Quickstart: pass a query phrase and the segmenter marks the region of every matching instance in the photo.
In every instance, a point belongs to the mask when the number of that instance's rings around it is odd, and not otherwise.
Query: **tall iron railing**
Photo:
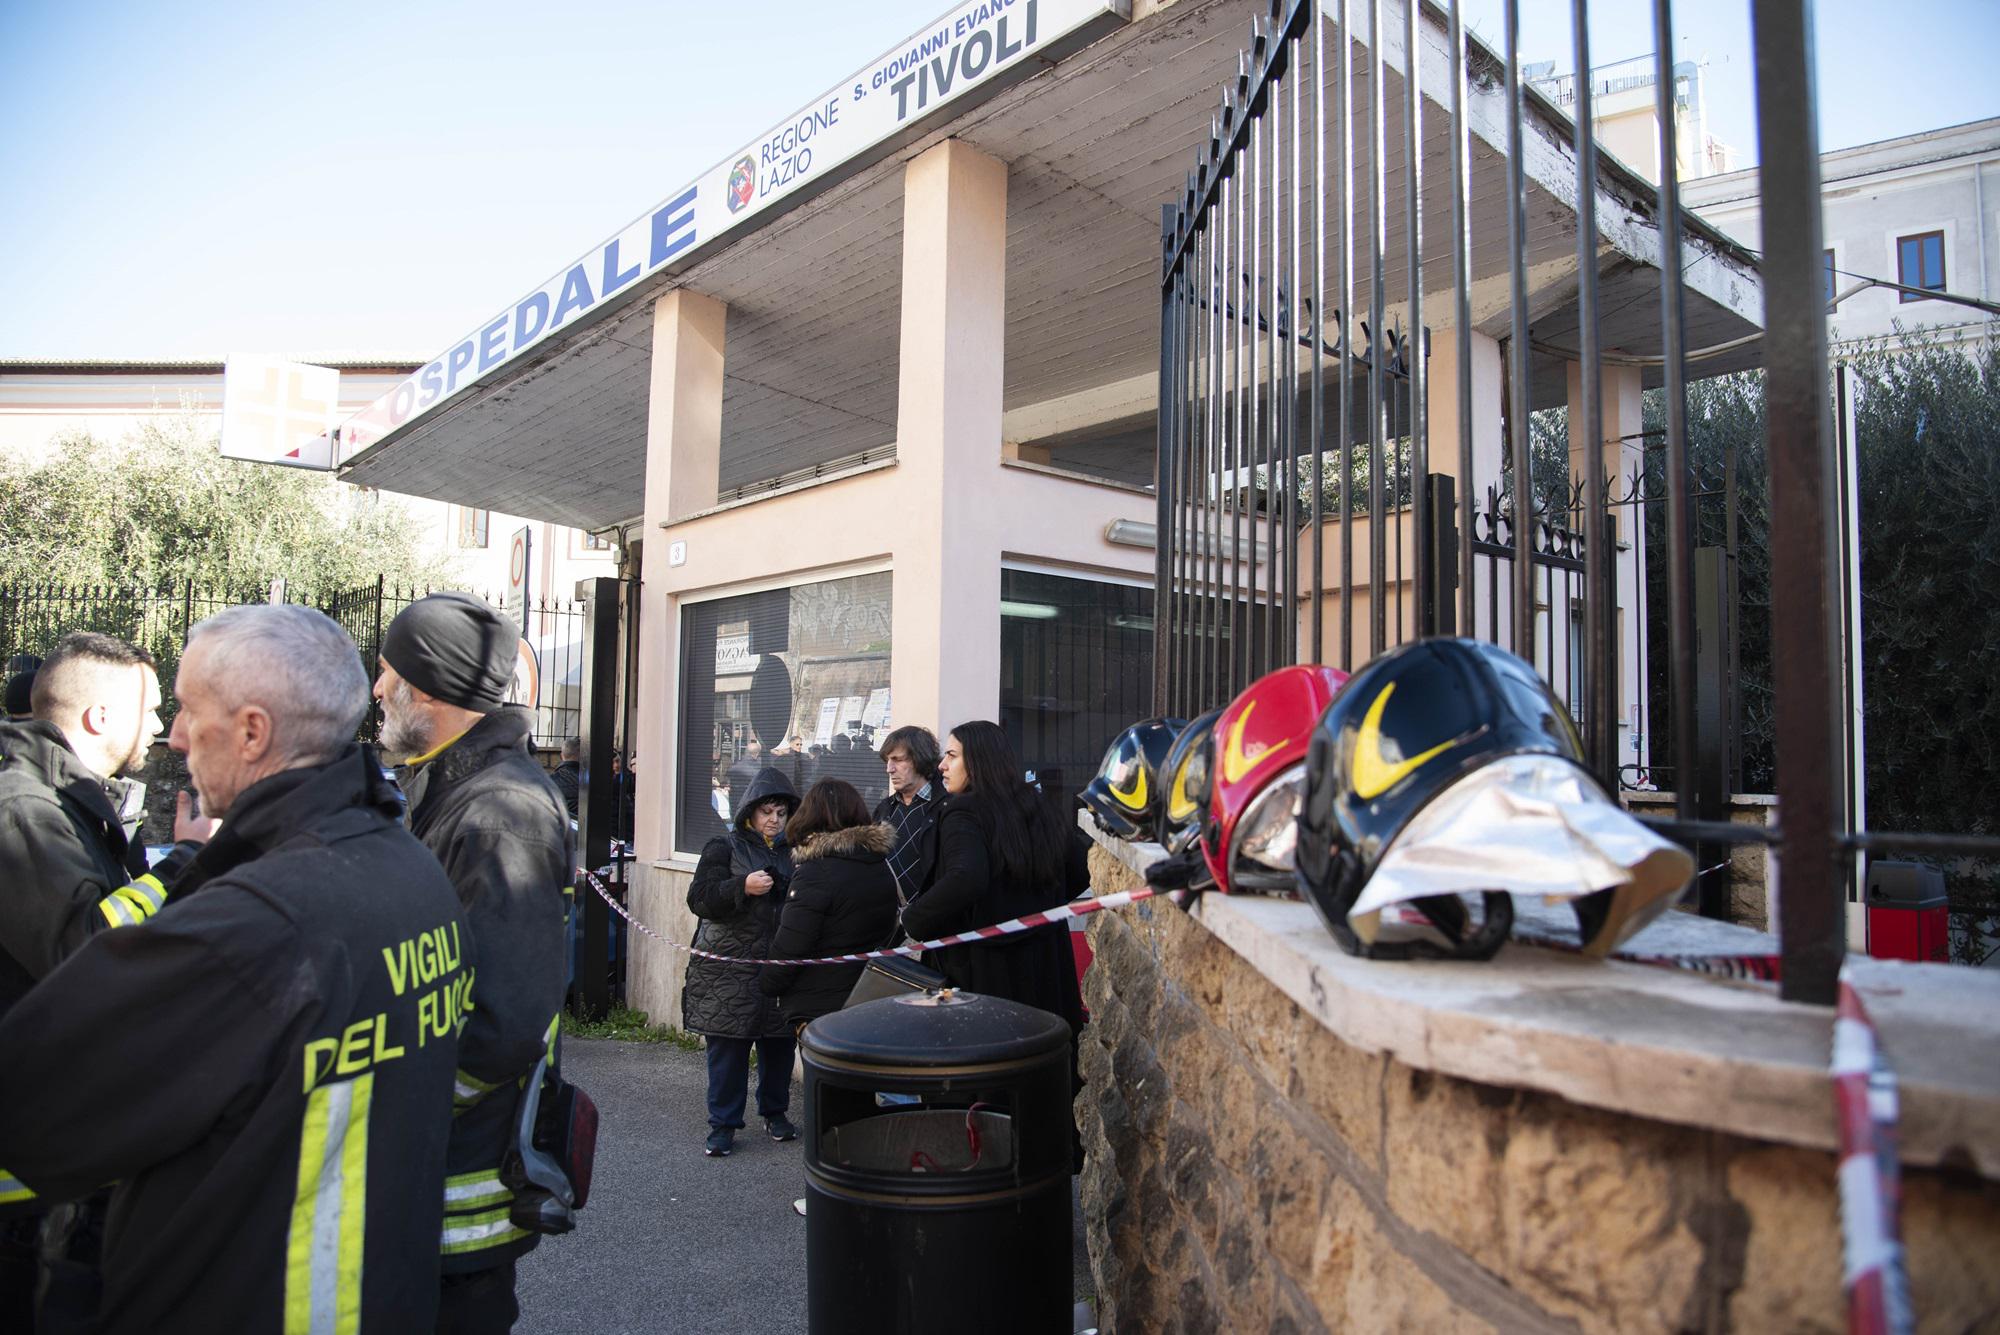
[[[1692,476],[1688,450],[1687,237],[1677,189],[1671,0],[1652,0],[1660,183],[1647,200],[1627,172],[1608,183],[1594,134],[1592,80],[1577,80],[1568,118],[1524,85],[1518,0],[1506,0],[1501,52],[1467,41],[1459,5],[1379,0],[1275,0],[1257,19],[1180,198],[1163,210],[1154,699],[1160,711],[1186,716],[1224,702],[1269,667],[1302,660],[1354,667],[1404,639],[1440,633],[1478,634],[1531,659],[1577,713],[1591,766],[1612,792],[1618,777],[1620,611],[1644,624],[1647,568],[1664,568],[1664,613],[1638,642],[1639,701],[1657,660],[1676,779],[1672,835],[1690,842],[1775,844],[1785,997],[1830,1003],[1842,954],[1851,860],[1859,850],[1995,853],[2000,840],[1849,831],[1841,665],[1843,587],[1825,324],[1810,4],[1805,0],[1751,0],[1763,217],[1789,220],[1766,233],[1761,265],[1768,416],[1771,588],[1778,826],[1733,826],[1698,807],[1696,495],[1715,487]],[[1620,199],[1656,231],[1665,484],[1658,493],[1606,477],[1600,198]],[[1569,408],[1584,459],[1573,509],[1534,510],[1530,440],[1531,322],[1546,313],[1550,283],[1530,270],[1528,138],[1532,133],[1543,187],[1573,213],[1575,320],[1580,389]],[[1474,296],[1485,320],[1504,324],[1499,411],[1505,436],[1501,486],[1475,497]],[[1503,159],[1504,293],[1474,281],[1473,80],[1486,104],[1480,144]],[[1433,475],[1429,416],[1432,339],[1451,340],[1456,387],[1455,474]],[[1425,116],[1444,117],[1450,167],[1442,179],[1425,163]],[[1575,69],[1593,68],[1586,0],[1570,0]],[[1619,573],[1636,565],[1649,527],[1666,550],[1647,554],[1621,609]],[[1490,125],[1493,88],[1504,87],[1504,133]],[[1444,193],[1450,235],[1426,237]],[[1569,164],[1569,182],[1547,180],[1551,160]]]
[[[191,626],[227,606],[268,601],[274,595],[267,589],[202,586],[188,579],[157,588],[49,583],[0,586],[0,659],[19,653],[47,654],[65,633],[90,630],[116,635],[153,653],[166,696],[162,714],[173,714],[172,681]],[[545,598],[528,602],[521,631],[536,653],[534,738],[539,746],[552,747],[581,732],[584,611],[581,601]],[[318,595],[280,588],[277,596],[319,609],[341,624],[355,642],[372,682],[378,675],[382,632],[399,610],[433,590],[393,584],[380,576],[374,583]],[[380,708],[372,705],[362,736],[371,741],[379,735]]]

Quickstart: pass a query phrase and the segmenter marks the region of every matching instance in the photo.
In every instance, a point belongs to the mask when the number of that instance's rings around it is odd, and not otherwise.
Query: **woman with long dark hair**
[[[939,821],[939,865],[932,886],[905,909],[904,930],[921,941],[1063,905],[1089,890],[1085,839],[1025,776],[1021,762],[998,724],[978,720],[955,727],[946,740],[938,767],[949,795]],[[941,949],[927,960],[961,988],[1034,1006],[1061,1016],[1076,1034],[1084,1019],[1067,925],[1056,923],[1015,935]]]
[[[796,870],[770,949],[775,958],[813,958],[863,952],[882,946],[894,930],[897,910],[895,882],[886,859],[894,843],[894,831],[873,819],[859,790],[839,778],[823,778],[813,784],[785,827]],[[864,967],[859,963],[842,965],[764,965],[759,979],[763,994],[778,999],[786,1022],[797,1028],[842,1007]]]

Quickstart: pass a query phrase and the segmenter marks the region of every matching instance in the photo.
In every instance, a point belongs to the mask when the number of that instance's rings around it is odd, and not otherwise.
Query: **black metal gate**
[[[1625,172],[1607,194],[1657,230],[1657,357],[1645,363],[1664,391],[1663,482],[1656,494],[1606,477],[1603,371],[1639,363],[1605,347],[1600,283],[1599,170],[1590,78],[1578,78],[1570,121],[1523,86],[1517,0],[1507,0],[1502,53],[1466,40],[1459,5],[1353,0],[1274,0],[1254,26],[1180,199],[1163,209],[1154,696],[1159,711],[1187,716],[1226,701],[1257,675],[1286,662],[1319,661],[1352,669],[1401,640],[1439,633],[1473,633],[1533,660],[1579,719],[1591,765],[1608,790],[1634,765],[1619,756],[1620,613],[1644,621],[1649,574],[1665,607],[1636,641],[1637,708],[1624,722],[1631,752],[1647,726],[1649,678],[1658,675],[1670,757],[1696,770],[1698,717],[1725,727],[1698,675],[1696,613],[1730,597],[1726,563],[1696,558],[1688,438],[1684,220],[1677,187],[1671,0],[1652,0],[1660,183],[1647,199]],[[1785,996],[1830,1002],[1844,945],[1844,894],[1855,853],[1866,850],[1997,851],[2000,840],[1849,832],[1838,610],[1843,583],[1826,349],[1812,40],[1807,0],[1752,0],[1762,216],[1797,220],[1766,235],[1762,267],[1768,471],[1771,580],[1778,830],[1703,820],[1692,775],[1676,780],[1676,838],[1777,845]],[[1576,259],[1573,295],[1581,390],[1570,404],[1584,456],[1570,507],[1534,510],[1530,440],[1531,300],[1547,300],[1530,269],[1525,137],[1532,119],[1539,162],[1567,162]],[[1472,328],[1476,295],[1489,328],[1501,321],[1501,483],[1475,508]],[[1506,214],[1504,265],[1474,294],[1473,92],[1485,99],[1480,140]],[[1455,440],[1432,441],[1428,412],[1433,317],[1457,372]],[[1440,116],[1449,141],[1448,171],[1425,168],[1425,115]],[[1570,0],[1576,69],[1592,69],[1586,0]],[[1504,127],[1494,127],[1494,90],[1504,88]],[[1649,529],[1664,551],[1637,557]],[[1620,609],[1620,561],[1634,589]],[[1704,780],[1727,800],[1727,773]]]

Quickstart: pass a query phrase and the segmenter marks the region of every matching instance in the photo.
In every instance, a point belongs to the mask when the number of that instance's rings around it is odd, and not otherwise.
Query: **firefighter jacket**
[[[146,921],[165,903],[167,883],[195,849],[184,844],[157,870],[147,871],[143,847],[131,843],[105,783],[76,756],[57,727],[41,720],[0,723],[0,884],[8,888],[0,901],[0,1015],[98,930]]]
[[[194,844],[179,846],[154,872],[146,868],[143,846],[132,845],[107,785],[74,754],[60,730],[45,721],[0,722],[0,906],[0,1015],[4,1015],[31,987],[100,930],[146,921],[164,905],[169,880],[194,852]],[[41,1209],[31,1190],[0,1165],[0,1218],[33,1213]]]
[[[487,715],[455,740],[403,768],[412,831],[436,856],[456,890],[479,961],[480,982],[461,1045],[445,1198],[444,1269],[455,1274],[500,1264],[533,1248],[537,1235],[515,1227],[507,1216],[512,1193],[498,1178],[502,1158],[513,1141],[523,1084],[551,1044],[568,980],[567,923],[575,864],[573,835],[557,789],[528,750],[531,714],[511,705]]]
[[[176,881],[173,907],[142,924],[96,936],[0,1020],[0,1069],[19,1096],[0,1100],[0,1158],[45,1198],[71,1199],[116,1180],[105,1233],[100,1330],[111,1332],[429,1331],[438,1295],[437,1241],[458,1038],[473,984],[474,953],[448,880],[397,820],[397,801],[371,752],[351,746],[333,762],[274,774],[245,790],[222,828]]]

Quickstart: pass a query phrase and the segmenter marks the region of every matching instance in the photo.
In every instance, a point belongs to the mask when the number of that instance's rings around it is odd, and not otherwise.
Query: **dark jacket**
[[[194,845],[181,845],[157,872],[147,872],[143,846],[131,844],[106,784],[73,753],[60,730],[48,722],[32,720],[0,723],[0,894],[0,1015],[97,931],[146,921],[167,901],[167,884],[194,852]]]
[[[577,817],[580,788],[580,761],[562,761],[550,774],[566,812],[572,820]]]
[[[872,824],[812,835],[794,851],[796,870],[771,947],[775,958],[811,958],[869,951],[888,945],[898,917],[895,888],[885,860],[894,836],[886,825]],[[761,991],[779,1000],[787,1024],[795,1025],[841,1009],[863,968],[863,964],[801,966],[766,965],[761,972]]]
[[[575,860],[572,834],[554,786],[527,748],[532,716],[524,708],[506,707],[487,715],[454,742],[404,771],[412,831],[439,860],[458,895],[481,969],[474,1008],[461,1042],[450,1150],[444,1242],[446,1272],[463,1272],[498,1264],[533,1248],[538,1236],[505,1224],[511,1192],[497,1179],[501,1159],[512,1138],[521,1086],[549,1046],[568,980],[566,929]]]
[[[48,1198],[73,1198],[116,1180],[104,1248],[103,1332],[278,1332],[306,1317],[315,1328],[352,1308],[362,1332],[430,1330],[438,1296],[437,1246],[454,1066],[475,963],[454,893],[435,862],[397,822],[397,801],[371,752],[351,746],[332,762],[271,775],[240,794],[221,829],[176,882],[174,907],[145,923],[95,937],[0,1020],[0,1070],[23,1097],[0,1100],[0,1157]]]
[[[924,831],[910,839],[914,846],[905,852],[900,834],[890,860],[899,873],[899,891],[906,901],[928,889],[935,878],[938,866],[939,822],[947,797],[943,782],[934,776],[928,783],[930,796],[916,799],[927,808],[929,818]],[[900,797],[892,790],[873,809],[874,820],[896,826],[906,811]]]
[[[793,871],[792,853],[781,837],[770,845],[749,829],[749,818],[763,801],[775,796],[789,799],[794,809],[798,799],[784,775],[777,769],[764,769],[748,784],[731,833],[705,845],[687,896],[688,907],[700,920],[693,943],[698,948],[737,958],[769,958],[780,911]],[[759,990],[758,968],[693,958],[689,961],[682,999],[684,1027],[693,1033],[726,1038],[784,1037],[791,1033],[776,1002]],[[762,896],[750,896],[743,886],[748,875],[759,870],[771,872],[776,884]]]
[[[994,866],[975,799],[954,798],[946,803],[939,825],[940,865],[931,888],[904,911],[903,929],[918,940],[930,940],[1066,904],[1089,889],[1087,846],[1080,831],[1070,830],[1061,884],[1025,884],[1001,876]],[[1083,1013],[1067,924],[1059,922],[1018,934],[929,952],[925,960],[967,991],[1006,998],[1055,1013],[1070,1023],[1073,1032],[1083,1025]]]

